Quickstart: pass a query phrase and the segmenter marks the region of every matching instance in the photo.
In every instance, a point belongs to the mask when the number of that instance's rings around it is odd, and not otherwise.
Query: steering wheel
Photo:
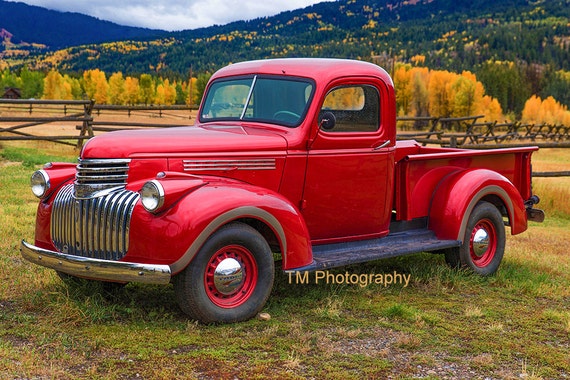
[[[283,121],[288,122],[295,122],[299,120],[300,116],[300,115],[291,111],[283,110],[274,113],[273,117],[274,119]]]

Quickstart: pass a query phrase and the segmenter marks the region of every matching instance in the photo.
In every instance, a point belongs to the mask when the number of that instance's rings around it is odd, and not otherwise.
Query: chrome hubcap
[[[474,254],[479,257],[484,255],[487,250],[488,250],[490,241],[489,240],[489,235],[488,231],[483,228],[479,228],[475,233],[473,237],[472,245]]]
[[[226,258],[219,263],[214,272],[214,284],[218,292],[224,295],[229,295],[235,292],[242,284],[244,279],[244,275],[242,267],[239,261],[233,258]]]

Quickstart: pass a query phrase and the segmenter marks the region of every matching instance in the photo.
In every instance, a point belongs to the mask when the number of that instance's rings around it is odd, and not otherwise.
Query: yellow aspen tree
[[[566,110],[565,110],[560,121],[560,124],[566,126],[570,126],[570,111]]]
[[[454,92],[452,86],[456,75],[447,71],[431,71],[428,85],[429,107],[430,115],[437,117],[449,117],[452,115],[454,104]]]
[[[463,94],[457,93],[455,95],[456,99],[455,110],[456,110],[455,115],[460,117],[463,116],[471,116],[480,114],[481,104],[485,95],[485,90],[483,84],[477,80],[476,75],[468,71],[464,71],[457,80],[459,82],[466,80],[463,84],[463,86],[459,86],[458,90],[463,91]]]
[[[543,100],[539,112],[539,122],[552,125],[557,124],[558,116],[561,112],[561,107],[559,103],[551,96]]]
[[[521,120],[526,123],[533,124],[567,125],[570,125],[570,113],[565,105],[562,105],[551,96],[543,100],[535,95],[528,99],[523,110]]]
[[[108,91],[108,103],[116,105],[124,105],[126,101],[126,94],[125,83],[126,81],[121,72],[116,72],[111,75],[108,82],[109,86]]]
[[[453,108],[451,116],[456,117],[461,117],[473,115],[475,100],[475,84],[464,76],[458,76],[452,85],[454,98],[453,101]]]
[[[395,69],[393,77],[396,94],[396,100],[397,114],[400,116],[405,116],[410,115],[411,109],[413,92],[412,91],[413,87],[411,67],[410,65],[398,65]]]
[[[410,74],[412,79],[412,87],[411,114],[412,116],[423,117],[429,115],[429,104],[428,87],[430,72],[428,68],[423,68],[415,67],[410,70]]]
[[[94,77],[95,75],[95,71],[98,71],[98,69],[96,70],[88,70],[84,71],[83,75],[83,79],[82,82],[83,88],[88,99],[94,99],[95,92],[96,90],[96,86]]]
[[[497,99],[487,95],[484,95],[479,105],[479,108],[476,113],[478,115],[484,115],[484,120],[492,122],[493,121],[500,121],[504,118],[502,108],[498,100]]]
[[[193,77],[191,77],[188,83],[188,96],[186,102],[187,106],[196,105],[198,102],[199,93],[197,83],[197,78]]]
[[[142,74],[139,80],[140,96],[140,100],[146,105],[150,104],[154,101],[155,97],[155,86],[153,78],[150,74]]]
[[[522,123],[535,124],[539,123],[539,117],[542,100],[534,94],[525,103],[522,113],[521,119]]]
[[[155,97],[153,103],[160,105],[164,105],[166,104],[165,95],[165,88],[163,83],[159,83],[156,88]]]
[[[95,102],[99,104],[107,104],[109,86],[106,77],[105,73],[100,70],[96,78],[96,89],[94,97]]]
[[[66,74],[63,78],[64,78],[65,83],[67,83],[71,92],[71,99],[75,99],[78,100],[83,99],[83,90],[81,86],[81,84],[79,80],[70,76]]]
[[[98,69],[84,71],[83,76],[83,86],[86,94],[89,99],[93,99],[96,103],[103,104],[107,103],[107,99],[108,85],[105,73]]]
[[[176,99],[176,84],[175,82],[171,84],[167,78],[164,82],[165,94],[165,104],[168,105],[172,105],[175,103]]]
[[[64,77],[58,72],[53,70],[48,73],[44,79],[44,86],[43,99],[58,100],[72,100],[71,86],[65,82]]]
[[[131,105],[140,104],[140,98],[139,94],[140,94],[139,82],[138,78],[126,77],[124,86],[125,88],[125,100],[127,104]]]
[[[158,84],[156,90],[155,103],[163,105],[171,105],[175,103],[176,97],[176,88],[170,84],[169,80],[165,79],[162,83]]]

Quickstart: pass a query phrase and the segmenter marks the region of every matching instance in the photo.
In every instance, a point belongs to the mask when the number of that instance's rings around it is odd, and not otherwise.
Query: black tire
[[[468,220],[462,245],[457,248],[448,249],[444,252],[446,261],[452,268],[467,268],[480,275],[486,276],[494,274],[498,269],[504,254],[506,235],[502,216],[498,209],[492,203],[481,201],[474,208]]]
[[[244,321],[256,316],[265,304],[272,290],[274,278],[274,262],[270,247],[261,234],[251,226],[238,222],[234,222],[223,227],[214,233],[206,242],[192,261],[174,280],[175,294],[178,303],[183,312],[192,318],[204,323],[226,323]]]

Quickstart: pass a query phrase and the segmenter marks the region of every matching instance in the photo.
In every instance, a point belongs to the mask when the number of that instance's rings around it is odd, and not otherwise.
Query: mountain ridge
[[[124,26],[83,14],[72,12],[62,12],[41,7],[29,5],[21,2],[12,2],[0,0],[0,28],[11,34],[10,42],[14,44],[39,45],[44,47],[40,50],[55,50],[72,46],[107,42],[135,38],[145,38],[158,37],[167,32],[161,30]]]
[[[154,72],[163,76],[186,76],[189,70],[200,72],[211,72],[229,63],[245,60],[303,56],[351,58],[378,61],[385,66],[394,61],[411,62],[418,59],[428,67],[458,71],[471,70],[489,60],[523,62],[528,65],[549,65],[556,70],[570,70],[569,26],[570,14],[569,0],[476,0],[465,2],[450,0],[340,0],[319,3],[303,8],[257,19],[176,32],[158,32],[156,36],[133,37],[99,44],[93,43],[68,47],[53,53],[41,54],[34,52],[28,57],[13,60],[37,70],[47,70],[54,68],[72,73],[97,68],[109,73],[119,71],[129,75]]]

